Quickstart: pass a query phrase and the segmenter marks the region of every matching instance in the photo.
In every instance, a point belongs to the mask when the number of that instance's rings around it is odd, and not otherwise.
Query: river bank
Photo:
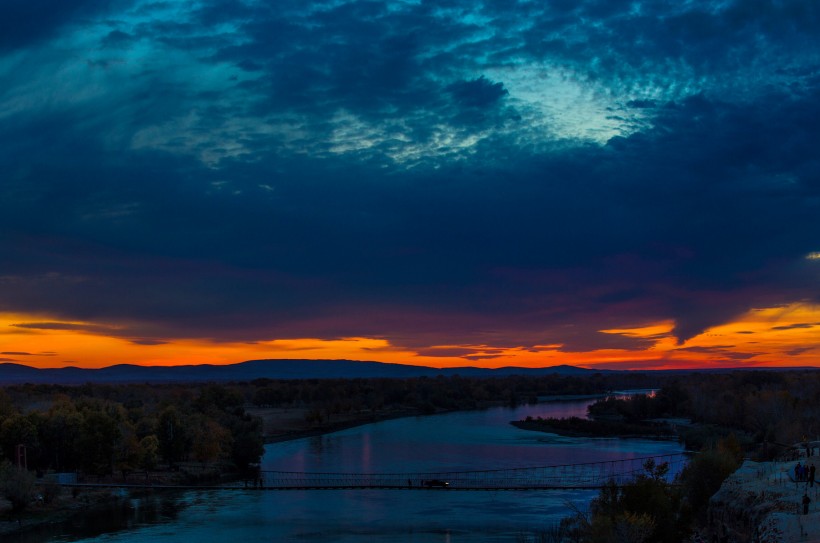
[[[532,419],[510,422],[513,426],[525,430],[556,434],[568,437],[614,437],[626,439],[634,438],[643,439],[677,439],[678,435],[674,427],[664,423],[647,423],[641,424],[616,421],[602,421],[583,419],[575,417],[568,419]]]
[[[335,414],[320,422],[308,422],[314,409],[308,408],[270,408],[250,407],[246,409],[248,413],[263,420],[264,441],[269,444],[319,436],[368,424],[408,417],[438,415],[462,411],[473,411],[505,406],[507,402],[499,401],[485,401],[470,409],[437,410],[431,413],[418,409],[406,408],[354,413]],[[568,394],[539,396],[536,404],[542,404],[602,399],[611,396],[613,393],[598,393],[594,394]]]
[[[21,533],[51,525],[63,524],[76,516],[86,514],[92,510],[108,508],[120,501],[154,492],[169,492],[160,488],[123,491],[115,488],[69,488],[57,487],[56,495],[47,503],[37,499],[18,519],[12,516],[10,503],[0,496],[0,536]],[[418,410],[395,410],[334,416],[332,420],[317,424],[307,423],[310,408],[247,408],[248,413],[263,420],[264,428],[264,443],[272,444],[325,435],[343,430],[377,422],[400,418],[425,415]],[[176,481],[187,482],[185,470],[160,469],[145,475],[145,482],[161,486]],[[132,475],[130,479],[109,477],[101,482],[112,484],[133,482],[134,477],[143,477]],[[43,482],[38,480],[38,495],[43,496],[45,492]]]
[[[566,517],[567,504],[584,511],[595,491],[560,489],[543,492],[520,491],[498,492],[338,490],[267,492],[209,490],[158,493],[139,499],[129,499],[113,504],[113,508],[84,511],[65,525],[30,530],[8,540],[17,543],[46,543],[65,538],[84,543],[132,543],[242,540],[246,543],[313,541],[317,543],[359,543],[366,540],[399,543],[466,541],[473,543],[520,543],[522,535],[538,534]],[[680,453],[678,444],[637,440],[596,440],[546,437],[512,427],[508,421],[528,416],[559,417],[582,416],[591,400],[583,399],[436,414],[432,416],[405,416],[308,439],[295,439],[266,446],[261,462],[262,470],[295,473],[445,473],[484,470],[506,470],[537,466],[617,462],[629,458]],[[299,419],[292,411],[282,416]]]
[[[473,413],[480,416],[467,418],[482,418],[479,414],[493,408],[504,407],[504,402],[489,402],[476,409],[466,410],[441,411],[432,414],[410,409],[399,409],[341,415],[335,415],[329,420],[320,425],[308,426],[306,417],[310,410],[306,408],[247,408],[248,413],[262,418],[264,424],[265,442],[269,444],[289,442],[295,442],[306,437],[325,436],[344,430],[397,419],[427,421],[423,426],[428,429],[415,434],[436,443],[431,448],[439,452],[439,443],[455,433],[455,428],[441,427],[447,423],[435,421],[428,415],[452,415]],[[15,534],[50,525],[59,525],[77,515],[84,516],[96,509],[105,508],[136,495],[132,490],[127,493],[114,491],[108,489],[95,491],[82,489],[75,496],[70,489],[62,489],[61,495],[53,502],[47,505],[36,503],[24,514],[22,525],[18,525],[15,519],[0,514],[0,534]],[[563,404],[595,399],[601,395],[564,395],[539,398],[539,404],[528,404],[527,409],[537,409],[540,404],[555,406],[549,409],[564,409]],[[482,420],[474,426],[460,422],[454,425],[460,429],[468,427],[476,429],[477,437],[484,438],[486,428],[496,427],[506,435],[503,425],[509,420],[502,415],[495,421]],[[168,477],[179,476],[179,472],[165,471],[152,472],[149,476],[150,481],[162,481],[163,473]],[[381,452],[395,446],[400,452],[409,449],[418,451],[418,445],[398,445],[378,448]],[[338,470],[351,470],[349,459],[333,469]],[[401,432],[400,442],[412,438],[413,432],[407,433]],[[543,461],[540,457],[529,460],[522,458],[521,462],[532,464]],[[373,467],[372,471],[396,469],[395,467]],[[0,511],[9,511],[8,503],[0,505]],[[495,466],[499,459],[493,458],[487,465]],[[132,474],[129,480],[138,478],[143,479],[143,475]],[[498,458],[512,458],[511,454],[503,453]],[[453,458],[463,458],[463,453],[456,453]],[[418,454],[424,458],[437,453]],[[579,408],[571,407],[573,414],[577,414]],[[483,461],[476,467],[486,467]],[[462,417],[458,415],[455,420],[462,421]],[[316,470],[305,466],[306,471]],[[164,489],[153,492],[169,492]],[[440,428],[442,435],[436,434]]]
[[[331,419],[318,423],[307,421],[312,410],[308,408],[248,408],[247,412],[253,416],[262,419],[264,440],[265,444],[279,443],[303,438],[320,436],[335,432],[368,424],[405,417],[427,415],[419,410],[410,409],[394,410],[371,413],[357,413],[334,415]]]
[[[50,503],[36,502],[17,518],[11,514],[11,504],[6,500],[0,497],[0,536],[6,536],[25,532],[50,525],[57,525],[69,521],[74,517],[88,512],[97,508],[108,507],[129,497],[152,492],[151,490],[122,492],[118,489],[104,488],[97,488],[75,489],[63,488],[53,499]]]

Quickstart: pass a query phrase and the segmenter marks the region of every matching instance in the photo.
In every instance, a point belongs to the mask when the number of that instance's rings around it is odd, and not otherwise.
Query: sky
[[[547,0],[110,0],[3,0],[0,14],[0,360],[39,367],[229,363],[261,358],[369,360],[435,366],[548,366],[563,364],[616,369],[820,365],[820,5],[816,0]]]

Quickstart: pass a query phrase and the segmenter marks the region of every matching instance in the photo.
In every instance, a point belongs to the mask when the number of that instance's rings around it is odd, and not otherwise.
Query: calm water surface
[[[450,490],[268,491],[193,491],[126,501],[115,510],[80,519],[54,533],[29,534],[23,543],[41,543],[46,541],[199,543],[223,541],[242,543],[290,541],[323,543],[384,542],[513,542],[554,524],[569,513],[571,504],[584,510],[595,491],[498,491],[464,492]],[[589,401],[573,401],[385,421],[324,436],[268,445],[263,460],[263,469],[314,472],[428,472],[509,468],[592,462],[680,452],[682,448],[678,443],[638,440],[568,438],[516,429],[509,422],[530,416],[585,416]]]

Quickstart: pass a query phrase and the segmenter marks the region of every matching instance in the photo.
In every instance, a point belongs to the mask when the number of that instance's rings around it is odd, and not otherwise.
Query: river
[[[278,542],[282,541],[328,543],[381,542],[400,543],[430,542],[513,543],[529,540],[532,535],[559,522],[574,507],[584,510],[597,492],[573,490],[526,491],[386,490],[265,491],[209,490],[127,499],[113,510],[79,517],[74,522],[21,536],[20,543],[43,543],[47,541],[76,541],[102,543]],[[366,425],[327,435],[267,445],[261,468],[268,470],[316,472],[432,472],[540,466],[605,461],[681,452],[683,448],[676,442],[629,439],[569,438],[517,429],[508,422],[530,416],[554,417],[585,416],[589,400],[550,403],[397,419]]]

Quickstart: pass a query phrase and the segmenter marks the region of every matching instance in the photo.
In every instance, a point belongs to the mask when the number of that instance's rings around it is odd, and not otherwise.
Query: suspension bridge
[[[649,462],[655,466],[666,464],[668,468],[666,479],[670,483],[675,474],[679,473],[687,461],[689,453],[677,453],[597,462],[486,470],[422,472],[363,473],[297,472],[261,470],[253,478],[215,485],[151,484],[104,482],[79,482],[75,480],[58,482],[61,486],[75,487],[153,489],[248,489],[276,491],[281,490],[339,490],[362,489],[406,490],[447,490],[480,491],[574,489],[599,489],[611,483],[621,486],[632,482],[641,475],[649,475],[646,468]]]
[[[261,471],[257,480],[241,483],[265,490],[400,489],[409,490],[520,490],[579,489],[598,489],[612,482],[618,485],[623,485],[633,481],[640,475],[647,475],[646,464],[650,462],[657,466],[665,463],[669,466],[668,481],[681,470],[687,459],[687,454],[679,453],[666,455],[641,457],[598,462],[489,470],[391,473],[318,473],[274,471]]]

